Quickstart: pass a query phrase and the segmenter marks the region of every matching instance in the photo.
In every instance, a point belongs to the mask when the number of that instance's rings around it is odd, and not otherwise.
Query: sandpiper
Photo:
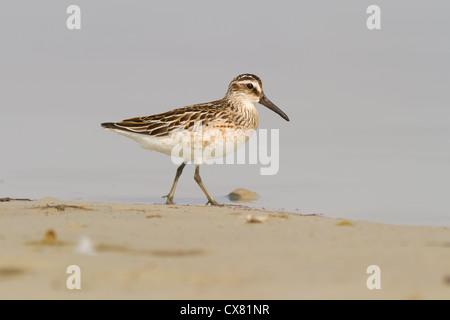
[[[219,205],[204,187],[199,172],[199,166],[208,159],[222,157],[234,151],[246,142],[255,131],[259,122],[258,112],[254,104],[259,103],[277,113],[288,122],[288,116],[265,96],[260,78],[252,74],[242,74],[233,79],[229,85],[227,92],[224,98],[216,101],[188,106],[163,113],[149,116],[131,118],[118,122],[101,123],[102,127],[109,129],[133,139],[140,143],[143,148],[153,150],[183,159],[180,165],[177,169],[174,181],[170,191],[166,196],[166,204],[173,204],[173,199],[178,180],[186,164],[191,161],[196,165],[194,179],[205,194],[208,200],[206,204]]]

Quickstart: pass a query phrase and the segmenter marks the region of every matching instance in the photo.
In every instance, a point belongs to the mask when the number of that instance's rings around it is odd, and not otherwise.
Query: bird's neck
[[[235,113],[237,117],[241,118],[250,125],[251,129],[256,129],[259,123],[259,119],[258,112],[256,108],[254,103],[246,99],[233,99],[228,101],[231,106],[231,110]]]

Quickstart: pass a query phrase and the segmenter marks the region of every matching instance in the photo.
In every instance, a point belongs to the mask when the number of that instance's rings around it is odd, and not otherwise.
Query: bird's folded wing
[[[220,117],[224,111],[223,104],[216,102],[198,105],[197,105],[176,109],[168,112],[150,116],[138,117],[127,119],[120,122],[112,123],[104,123],[102,126],[109,129],[123,130],[141,134],[145,134],[158,137],[166,136],[178,130],[198,130],[199,127],[207,125],[211,121]]]

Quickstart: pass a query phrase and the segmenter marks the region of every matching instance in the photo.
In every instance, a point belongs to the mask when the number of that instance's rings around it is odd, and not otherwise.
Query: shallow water
[[[238,187],[258,192],[259,199],[251,203],[239,203],[242,205],[273,210],[307,214],[318,214],[326,216],[408,225],[450,226],[450,216],[447,209],[450,204],[445,192],[448,188],[448,180],[440,179],[447,165],[436,166],[424,161],[413,164],[400,163],[396,165],[394,160],[384,162],[367,159],[361,163],[362,169],[357,166],[361,159],[351,162],[344,161],[338,165],[338,157],[319,157],[322,161],[316,159],[309,164],[306,156],[297,164],[284,163],[277,176],[260,176],[258,165],[214,165],[202,167],[201,174],[204,184],[219,203],[231,204],[226,195]],[[165,199],[161,197],[169,191],[176,168],[165,156],[143,150],[143,155],[149,153],[146,158],[155,161],[154,168],[147,168],[144,162],[133,168],[119,167],[115,170],[107,171],[99,169],[97,171],[73,172],[61,170],[41,170],[33,175],[26,173],[22,176],[11,177],[0,182],[0,196],[21,198],[26,197],[36,199],[48,196],[70,200],[140,203],[164,203]],[[203,205],[206,203],[206,198],[193,179],[193,166],[187,166],[180,180],[174,199],[177,204]],[[367,170],[366,166],[372,166],[373,170]],[[416,179],[422,183],[415,184]],[[325,170],[328,164],[332,167]]]

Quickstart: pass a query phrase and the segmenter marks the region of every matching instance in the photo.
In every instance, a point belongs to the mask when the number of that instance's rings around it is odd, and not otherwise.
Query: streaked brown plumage
[[[146,134],[157,137],[161,137],[168,136],[172,130],[176,129],[187,130],[192,130],[196,122],[200,122],[204,126],[225,127],[229,128],[238,127],[242,127],[246,125],[243,120],[239,121],[234,121],[230,120],[234,113],[238,112],[238,110],[234,110],[227,100],[223,99],[212,102],[194,105],[181,108],[159,114],[148,116],[131,118],[115,123],[104,123],[102,126],[109,129],[119,129],[142,134]],[[252,127],[256,128],[258,123],[253,120]]]

